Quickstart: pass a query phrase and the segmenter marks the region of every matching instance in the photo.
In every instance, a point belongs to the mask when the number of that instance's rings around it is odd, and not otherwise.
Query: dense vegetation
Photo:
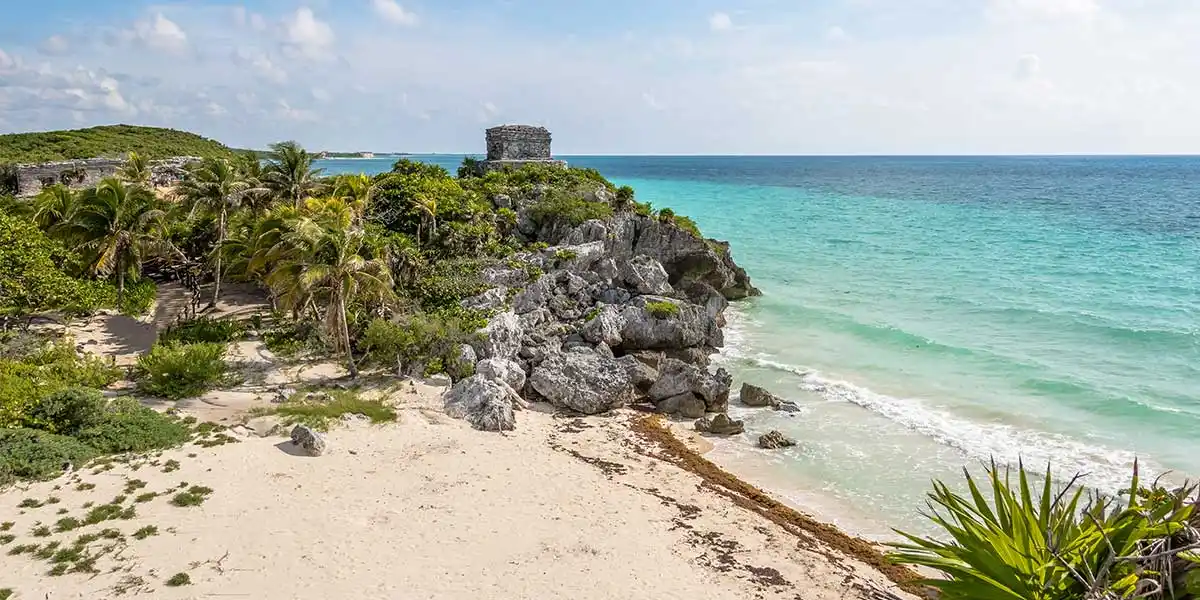
[[[153,160],[177,156],[189,156],[223,158],[233,158],[234,151],[218,142],[195,134],[171,129],[125,125],[110,125],[84,129],[0,135],[0,163],[33,163],[102,157],[123,157],[130,152],[135,152],[149,160]]]
[[[964,497],[938,481],[929,497],[928,517],[945,531],[945,539],[924,538],[902,533],[910,542],[897,545],[896,561],[939,569],[946,577],[925,581],[946,600],[1086,600],[1146,598],[1172,600],[1200,598],[1200,500],[1193,485],[1167,489],[1157,481],[1148,486],[1141,485],[1135,464],[1131,485],[1117,498],[1094,493],[1087,499],[1078,478],[1057,487],[1048,469],[1040,483],[1020,465],[1017,469],[1017,482],[993,464],[987,471],[986,487],[982,489],[968,473],[966,482],[970,497]]]

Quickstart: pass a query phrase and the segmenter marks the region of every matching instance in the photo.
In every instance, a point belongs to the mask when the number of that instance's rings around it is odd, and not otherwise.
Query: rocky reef
[[[705,239],[674,222],[618,206],[616,196],[606,185],[582,194],[584,201],[610,205],[612,216],[573,224],[569,220],[539,218],[535,208],[550,191],[546,186],[534,186],[519,194],[497,194],[491,199],[496,207],[515,211],[520,236],[544,250],[520,254],[481,273],[490,289],[463,302],[465,307],[493,311],[488,326],[480,331],[476,342],[461,349],[459,356],[476,362],[470,376],[460,378],[445,396],[447,412],[485,430],[514,429],[514,411],[529,401],[541,401],[582,414],[598,414],[634,403],[652,403],[659,412],[697,419],[727,410],[732,379],[723,369],[709,370],[709,356],[723,346],[724,312],[730,302],[758,294],[745,271],[733,261],[728,243]]]

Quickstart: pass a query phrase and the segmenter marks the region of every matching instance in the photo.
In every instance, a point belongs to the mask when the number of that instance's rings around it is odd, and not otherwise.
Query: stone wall
[[[546,128],[521,125],[505,125],[491,128],[486,131],[487,153],[487,161],[551,160],[551,134]]]
[[[118,169],[125,163],[124,159],[97,158],[22,165],[17,165],[17,197],[25,197],[37,195],[45,186],[61,183],[73,189],[80,189],[94,186],[104,178],[115,175]],[[174,157],[173,158],[150,162],[152,186],[170,186],[182,178],[185,165],[201,160],[196,157]]]

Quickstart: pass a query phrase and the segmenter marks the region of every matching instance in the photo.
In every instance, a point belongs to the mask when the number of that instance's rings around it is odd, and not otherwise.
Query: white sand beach
[[[59,541],[65,548],[81,535],[116,527],[123,535],[95,565],[100,574],[50,576],[51,563],[27,554],[0,554],[0,586],[13,588],[18,599],[184,598],[630,598],[831,599],[905,596],[878,571],[743,508],[692,473],[646,454],[654,445],[631,430],[629,424],[646,416],[633,411],[583,419],[525,410],[517,431],[502,435],[477,431],[441,413],[440,388],[406,382],[391,400],[401,410],[398,423],[381,426],[352,423],[329,433],[330,452],[320,457],[303,456],[283,437],[259,437],[244,428],[233,428],[237,442],[210,448],[186,447],[102,470],[84,469],[52,481],[23,485],[0,493],[0,521],[11,521],[16,540],[2,548]],[[161,494],[147,502],[123,501],[136,507],[136,515],[39,538],[29,532],[67,516],[82,517],[84,503],[103,504],[142,482],[130,497],[150,491]],[[171,495],[194,485],[213,490],[199,506],[172,506]],[[191,585],[169,588],[163,582],[177,573],[188,573]],[[59,500],[37,508],[17,508],[24,498]],[[158,533],[137,541],[131,534],[148,525]]]

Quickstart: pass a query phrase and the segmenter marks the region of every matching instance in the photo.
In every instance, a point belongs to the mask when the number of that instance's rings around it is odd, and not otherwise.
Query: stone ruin
[[[124,163],[126,159],[94,158],[33,164],[16,165],[17,181],[15,196],[20,197],[36,196],[43,188],[56,184],[61,184],[73,189],[81,189],[95,186],[104,178],[114,176]],[[151,178],[151,185],[157,187],[170,186],[182,179],[185,167],[189,164],[200,161],[199,157],[188,157],[184,156],[165,159],[150,162]]]
[[[507,167],[518,168],[526,164],[538,163],[559,168],[566,168],[566,161],[556,160],[551,155],[551,134],[546,128],[524,125],[504,125],[486,129],[487,159],[481,164],[484,170],[502,169]]]

